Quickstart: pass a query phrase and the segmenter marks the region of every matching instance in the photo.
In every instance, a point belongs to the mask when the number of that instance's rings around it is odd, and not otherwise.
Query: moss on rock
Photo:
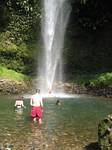
[[[99,123],[98,130],[98,143],[101,150],[112,150],[112,114],[109,115],[103,120]]]

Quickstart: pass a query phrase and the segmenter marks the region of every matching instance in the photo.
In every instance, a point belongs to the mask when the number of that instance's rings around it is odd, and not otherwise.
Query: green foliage
[[[93,79],[90,80],[90,84],[93,86],[98,85],[103,85],[101,84],[106,85],[112,85],[112,73],[103,73],[99,74],[96,74]]]
[[[4,31],[8,24],[9,18],[9,17],[6,5],[5,6],[5,1],[1,0],[0,3],[0,31]]]
[[[5,1],[0,1],[0,18],[2,19],[3,23],[2,23],[0,19],[0,32],[1,30],[0,37],[0,64],[7,67],[7,68],[15,70],[15,71],[27,74],[32,74],[34,71],[35,66],[36,62],[34,56],[36,50],[37,38],[38,36],[39,38],[40,30],[40,23],[41,15],[40,0],[7,0]]]
[[[33,50],[35,49],[34,46],[31,50],[31,45],[29,48],[28,43],[26,46],[26,43],[22,43],[19,45],[18,45],[11,41],[10,35],[11,37],[11,32],[5,32],[1,34],[0,35],[0,64],[2,64],[4,66],[8,67],[7,68],[15,70],[15,71],[27,74],[31,73],[33,69],[34,63]]]
[[[78,24],[82,27],[86,29],[90,29],[95,30],[103,26],[109,22],[111,22],[112,18],[111,4],[111,0],[106,1],[104,0],[73,0],[72,2],[71,0],[73,10],[72,19],[72,21],[78,22]]]
[[[69,27],[67,28],[68,32],[67,36],[69,36],[69,43],[66,44],[64,53],[65,57],[65,65],[67,68],[65,72],[69,76],[73,76],[76,72],[80,73],[85,72],[83,73],[109,72],[111,72],[112,65],[111,60],[112,53],[111,49],[112,45],[111,38],[111,33],[109,34],[112,30],[111,28],[107,30],[102,30],[101,32],[101,28],[106,24],[110,23],[112,21],[112,17],[111,0],[107,1],[103,0],[70,0],[71,4],[72,10],[70,17]],[[40,31],[40,21],[42,17],[41,12],[40,0],[4,0],[6,1],[0,0],[0,32],[1,30],[0,39],[0,63],[10,69],[14,69],[18,72],[21,72],[27,74],[32,74],[36,65],[36,61],[34,57],[35,53],[37,56],[36,50],[34,42],[37,43],[37,36],[39,39]],[[105,82],[105,78],[92,77],[91,84],[95,84]],[[106,35],[101,34],[105,32],[108,37],[103,37],[108,40],[106,41],[100,38]],[[84,82],[81,80],[86,80],[86,77],[84,77],[77,82]],[[78,76],[77,79],[78,81]]]
[[[75,83],[82,84],[88,83],[92,86],[103,85],[108,85],[106,86],[111,85],[112,85],[112,73],[110,73],[106,72],[108,73],[104,73],[92,74],[87,74],[79,75],[75,75],[74,80]]]
[[[18,81],[29,80],[31,79],[27,76],[23,74],[19,73],[16,72],[16,71],[8,69],[0,65],[0,78],[5,78]]]
[[[9,31],[11,31],[13,40],[19,43],[21,43],[23,41],[28,41],[36,38],[38,33],[39,33],[40,24],[40,20],[41,16],[40,13],[39,0],[38,1],[32,0],[22,0],[24,1],[18,0],[8,0],[6,4],[8,9],[10,18],[8,28]]]

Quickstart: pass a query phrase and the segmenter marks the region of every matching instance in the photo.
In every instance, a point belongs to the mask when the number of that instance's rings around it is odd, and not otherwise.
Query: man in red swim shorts
[[[30,105],[32,106],[31,113],[31,117],[32,117],[34,122],[36,122],[38,118],[39,124],[43,123],[42,122],[42,118],[43,104],[43,100],[41,95],[40,94],[40,90],[38,90],[40,89],[36,90],[36,94],[35,94],[31,96]]]

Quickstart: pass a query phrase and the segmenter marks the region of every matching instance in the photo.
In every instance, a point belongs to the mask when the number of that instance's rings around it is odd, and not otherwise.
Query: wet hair
[[[18,100],[23,100],[23,96],[19,96],[15,99]]]
[[[40,93],[40,89],[36,89],[36,93]]]
[[[60,101],[58,99],[56,102],[56,105],[59,105],[60,103]]]

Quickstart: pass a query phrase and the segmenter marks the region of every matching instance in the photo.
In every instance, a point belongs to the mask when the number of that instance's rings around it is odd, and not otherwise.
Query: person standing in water
[[[23,108],[26,108],[26,106],[24,106],[23,97],[18,97],[20,98],[16,99],[15,105],[14,105],[16,109],[15,110],[17,113],[21,115],[23,112]]]
[[[40,89],[36,89],[36,94],[35,94],[31,96],[30,105],[32,106],[31,111],[31,118],[32,116],[34,123],[35,121],[36,123],[37,119],[40,125],[42,123],[42,119],[43,105],[43,100],[41,95],[40,94]]]
[[[23,101],[23,97],[19,97],[21,98],[16,99],[15,105],[14,105],[17,109],[22,108],[26,108],[24,105]]]

